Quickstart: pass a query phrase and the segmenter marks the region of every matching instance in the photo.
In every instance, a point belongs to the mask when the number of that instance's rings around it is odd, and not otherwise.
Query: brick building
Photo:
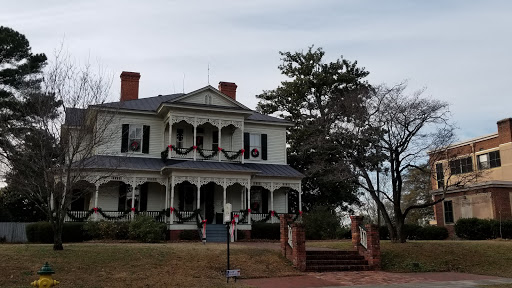
[[[512,118],[497,121],[498,129],[497,133],[479,137],[452,145],[442,152],[430,153],[430,158],[434,175],[432,179],[432,193],[435,201],[443,197],[443,191],[447,190],[445,200],[435,205],[435,225],[446,227],[452,236],[454,235],[454,224],[458,219],[475,217],[485,219],[512,219]]]

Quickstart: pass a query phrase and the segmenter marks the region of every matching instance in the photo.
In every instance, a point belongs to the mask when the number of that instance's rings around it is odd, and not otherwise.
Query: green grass
[[[84,243],[80,244],[66,244],[63,251],[52,251],[52,245],[34,244],[0,245],[0,269],[2,277],[0,277],[0,287],[28,287],[29,283],[39,278],[36,273],[47,260],[56,272],[55,279],[61,281],[60,287],[114,287],[225,287],[226,280],[223,273],[226,267],[226,249],[225,244],[177,243],[155,244],[121,243],[106,244],[102,243]],[[236,245],[231,249],[231,268],[240,268],[243,278],[287,276],[300,274],[285,259],[280,256],[279,251],[247,247]],[[241,287],[239,283],[228,286]]]
[[[512,277],[512,271],[511,267],[512,259],[512,241],[496,240],[492,241],[410,241],[406,243],[398,244],[391,243],[390,241],[381,241],[382,270],[393,272],[439,272],[446,271],[461,272],[504,277]],[[325,247],[343,249],[351,249],[351,241],[338,241],[336,242],[308,242],[308,246]]]

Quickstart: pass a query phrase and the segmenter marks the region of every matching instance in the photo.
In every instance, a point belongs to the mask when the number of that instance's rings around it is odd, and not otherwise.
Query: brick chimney
[[[499,143],[502,144],[510,142],[512,142],[512,118],[507,118],[497,122],[498,130],[498,135]]]
[[[139,89],[139,80],[141,76],[140,73],[136,72],[131,72],[123,71],[120,76],[121,80],[121,90],[120,101],[123,101],[134,100],[138,99]]]
[[[237,85],[234,83],[228,82],[224,82],[220,81],[218,86],[218,90],[222,93],[228,96],[234,100],[236,100],[236,93]]]

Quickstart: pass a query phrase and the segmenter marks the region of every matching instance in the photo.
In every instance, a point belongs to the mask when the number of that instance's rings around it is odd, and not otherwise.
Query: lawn
[[[394,244],[389,241],[381,241],[382,265],[382,270],[393,272],[439,272],[446,271],[461,272],[504,277],[512,277],[512,241],[498,240],[492,240],[488,241],[411,241],[401,244]],[[309,241],[307,246],[326,247],[344,249],[351,249],[351,241],[313,242]]]
[[[61,281],[60,287],[181,287],[225,287],[226,280],[223,273],[226,267],[226,245],[210,243],[206,245],[199,243],[177,243],[155,244],[121,243],[82,243],[65,245],[63,251],[53,251],[51,245],[37,244],[8,244],[0,245],[0,287],[28,287],[28,284],[38,278],[37,272],[47,260],[56,272],[55,279]],[[240,268],[243,277],[248,278],[286,276],[300,274],[285,259],[280,256],[279,251],[233,245],[231,252],[231,268]],[[239,283],[230,286],[242,287]]]

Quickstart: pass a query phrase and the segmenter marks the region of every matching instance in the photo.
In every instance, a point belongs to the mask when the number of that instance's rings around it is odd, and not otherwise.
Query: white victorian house
[[[240,215],[238,229],[247,231],[246,235],[250,237],[251,223],[258,221],[278,222],[276,215],[283,213],[301,213],[301,180],[304,175],[287,165],[286,128],[294,124],[285,120],[260,114],[242,105],[236,98],[236,83],[219,82],[219,89],[208,86],[186,94],[173,94],[139,99],[138,92],[140,73],[122,72],[121,77],[121,101],[89,107],[106,111],[111,108],[116,110],[116,120],[112,124],[116,137],[109,143],[97,151],[84,179],[92,179],[113,171],[108,177],[103,177],[98,181],[90,181],[95,187],[94,191],[73,202],[67,217],[67,221],[107,219],[129,220],[137,213],[147,214],[167,223],[171,239],[176,239],[183,230],[198,230],[197,221],[205,221],[209,226],[222,223],[222,211],[225,203],[231,203],[234,213]],[[68,116],[65,125],[71,128],[80,117]],[[68,109],[68,113],[83,114],[83,109]],[[90,213],[98,210],[102,213]]]

